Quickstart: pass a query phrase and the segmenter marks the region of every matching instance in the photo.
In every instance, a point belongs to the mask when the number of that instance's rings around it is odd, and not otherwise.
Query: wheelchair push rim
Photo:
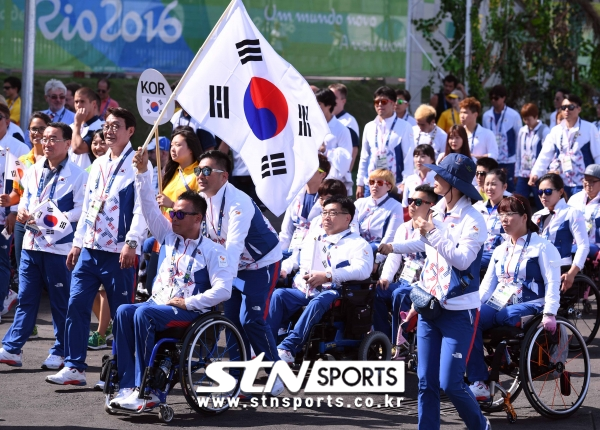
[[[600,327],[600,292],[594,282],[588,277],[584,275],[578,274],[575,278],[573,285],[567,292],[563,293],[563,297],[573,297],[565,307],[561,306],[559,310],[559,315],[563,316],[569,320],[577,329],[581,334],[585,341],[586,345],[590,345],[597,334]],[[575,349],[578,345],[571,345],[571,349]]]

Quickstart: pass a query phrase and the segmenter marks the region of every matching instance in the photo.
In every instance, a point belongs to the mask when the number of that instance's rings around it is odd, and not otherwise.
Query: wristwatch
[[[427,232],[425,236],[428,240],[430,238],[432,234],[436,231],[436,228],[431,229],[429,232]]]
[[[328,281],[331,281],[332,277],[332,276],[331,272],[325,272],[325,275]]]
[[[126,240],[125,242],[127,246],[128,246],[133,249],[136,249],[138,244],[137,245],[137,241],[133,240]]]

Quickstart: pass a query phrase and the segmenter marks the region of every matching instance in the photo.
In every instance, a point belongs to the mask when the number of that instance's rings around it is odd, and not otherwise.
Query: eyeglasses
[[[499,213],[499,218],[502,219],[515,215],[519,215],[519,213],[517,212],[502,212],[504,213]]]
[[[374,105],[376,106],[380,105],[385,106],[390,103],[392,103],[392,101],[388,99],[378,99],[374,100]]]
[[[476,176],[481,176],[485,177],[487,174],[487,172],[483,171],[476,171]]]
[[[53,100],[65,100],[66,98],[66,96],[64,95],[58,95],[54,94],[50,96],[47,96]]]
[[[213,171],[219,173],[224,173],[224,171],[223,170],[215,169],[207,166],[205,167],[195,167],[194,170],[194,174],[199,177],[201,173],[202,174],[207,177],[210,176]]]
[[[600,179],[590,179],[584,178],[583,181],[589,184],[594,185],[599,182],[600,182]]]
[[[349,214],[349,212],[328,211],[323,211],[322,214],[322,218],[331,217],[333,217],[332,218],[342,214]]]
[[[29,128],[29,131],[34,134],[41,133],[43,133],[45,131],[46,127],[33,127]]]
[[[104,89],[97,89],[97,92],[100,93],[105,93],[108,91]]]
[[[54,144],[61,141],[65,141],[67,139],[59,139],[51,138],[49,139],[44,137],[44,138],[41,139],[41,142],[44,144],[50,143]]]
[[[121,126],[117,123],[113,123],[111,124],[104,124],[102,128],[105,133],[111,131],[115,133],[118,132]]]
[[[409,198],[407,200],[409,206],[413,204],[414,202],[415,206],[420,207],[423,203],[428,204],[430,205],[434,203],[430,202],[429,202],[419,198],[415,199]]]
[[[197,215],[200,213],[196,212],[186,212],[179,210],[175,211],[171,211],[170,210],[169,215],[172,220],[176,217],[178,220],[182,220],[188,215]]]
[[[385,184],[389,184],[389,182],[388,181],[380,180],[376,180],[370,179],[369,181],[369,185],[372,185],[370,186],[377,184],[377,186],[381,187]]]
[[[13,88],[12,86],[3,86],[4,91],[5,90],[9,90]]]
[[[539,189],[538,191],[538,195],[541,196],[544,194],[548,196],[552,194],[553,191],[557,191],[554,189],[548,188],[546,189]]]
[[[396,102],[399,105],[406,104],[410,103],[409,102],[405,100],[399,99],[398,98]]]
[[[572,111],[578,107],[579,106],[572,104],[568,104],[570,105],[563,105],[560,107],[562,111],[566,111],[568,109],[570,111]]]

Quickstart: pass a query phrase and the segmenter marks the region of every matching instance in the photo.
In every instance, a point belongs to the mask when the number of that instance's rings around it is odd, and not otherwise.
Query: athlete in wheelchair
[[[495,249],[488,269],[480,287],[481,305],[478,327],[467,366],[467,378],[473,384],[469,387],[483,408],[491,411],[503,409],[507,412],[509,420],[514,423],[516,416],[511,404],[522,388],[532,405],[540,414],[553,418],[566,417],[575,412],[583,402],[589,385],[589,359],[584,339],[570,322],[556,318],[559,302],[561,277],[560,268],[561,256],[555,246],[537,234],[538,228],[531,220],[531,210],[528,201],[519,195],[502,199],[498,209],[503,227],[509,239]],[[500,399],[494,397],[497,391],[502,394]]]
[[[287,326],[297,312],[305,308],[293,326],[278,346],[279,357],[290,364],[294,363],[306,344],[317,345],[315,333],[320,340],[330,338],[332,342],[321,344],[319,354],[325,354],[326,350],[360,345],[362,336],[370,330],[372,318],[372,302],[374,295],[373,282],[359,283],[349,282],[354,280],[359,281],[369,278],[373,265],[373,257],[370,245],[356,233],[352,232],[349,227],[355,212],[355,207],[351,200],[346,197],[332,197],[324,202],[322,217],[322,228],[313,224],[303,243],[300,258],[300,269],[294,278],[292,288],[279,288],[272,294],[269,310],[268,322],[276,339],[279,329]],[[314,348],[307,348],[302,356],[306,357],[308,349],[316,354]],[[390,349],[388,340],[386,355],[389,359]],[[328,326],[327,330],[322,324],[318,324],[322,319]],[[344,321],[348,326],[344,327]]]
[[[164,218],[152,196],[151,174],[147,172],[146,163],[139,155],[136,185],[142,198],[142,212],[154,237],[161,243],[161,262],[155,281],[151,299],[143,303],[119,306],[114,322],[115,338],[114,355],[106,359],[103,367],[105,406],[107,412],[112,413],[118,409],[141,412],[160,406],[160,418],[169,422],[174,412],[166,405],[166,397],[173,384],[180,380],[187,402],[195,409],[219,412],[222,408],[207,406],[196,394],[197,389],[208,382],[203,371],[210,362],[227,360],[242,361],[246,358],[241,335],[230,321],[216,313],[205,313],[230,297],[235,268],[229,266],[226,249],[201,236],[201,224],[206,211],[206,201],[196,193],[184,192],[179,197],[170,213],[171,223]]]

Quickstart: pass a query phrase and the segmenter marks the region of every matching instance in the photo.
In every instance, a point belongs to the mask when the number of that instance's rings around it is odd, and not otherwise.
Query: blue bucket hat
[[[472,159],[462,154],[450,153],[442,160],[439,165],[431,164],[425,164],[426,167],[434,171],[453,187],[457,189],[470,198],[474,200],[482,200],[481,196],[472,183],[475,176],[476,166]]]

